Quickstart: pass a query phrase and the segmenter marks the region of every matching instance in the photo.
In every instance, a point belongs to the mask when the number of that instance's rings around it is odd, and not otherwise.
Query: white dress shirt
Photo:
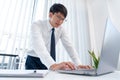
[[[51,34],[52,30],[51,29],[53,28],[51,24],[50,25],[49,20],[40,21],[40,20],[38,21],[33,23],[31,27],[31,32],[30,37],[31,35],[30,41],[31,39],[30,43],[31,41],[30,50],[28,51],[28,55],[36,57],[39,57],[41,59],[42,63],[46,65],[48,69],[52,64],[56,63],[52,58],[50,55],[50,46]],[[76,65],[80,65],[81,64],[80,60],[78,56],[78,54],[74,48],[73,47],[70,41],[69,40],[68,35],[62,26],[57,27],[59,28],[55,28],[55,39],[56,45],[58,41],[60,38],[65,48],[74,62],[75,62]]]

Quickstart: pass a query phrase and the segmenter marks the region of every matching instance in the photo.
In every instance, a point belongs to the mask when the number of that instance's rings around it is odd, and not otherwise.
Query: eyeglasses
[[[57,18],[58,19],[62,21],[68,21],[64,18],[63,18],[60,16],[56,14],[55,15]]]

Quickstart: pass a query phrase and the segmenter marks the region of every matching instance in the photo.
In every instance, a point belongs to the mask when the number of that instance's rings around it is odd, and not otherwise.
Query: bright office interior
[[[70,36],[72,42],[79,54],[79,58],[80,58],[83,64],[91,64],[91,59],[89,53],[88,55],[88,50],[94,50],[97,56],[101,55],[100,54],[102,43],[105,26],[106,20],[108,16],[119,31],[120,31],[120,22],[119,24],[120,18],[120,13],[119,9],[120,5],[119,6],[120,1],[118,0],[0,0],[0,54],[4,54],[13,55],[17,58],[19,66],[16,67],[19,69],[24,69],[24,65],[26,57],[26,53],[29,48],[29,32],[31,23],[37,20],[49,19],[48,18],[48,14],[50,6],[54,3],[61,3],[65,5],[68,10],[68,12],[67,21],[63,24]],[[57,62],[66,61],[70,60],[67,53],[62,46],[60,42],[57,45]],[[10,61],[14,62],[13,60],[8,58],[8,56],[4,57],[4,60],[2,55],[1,57],[0,55],[0,68],[4,69],[8,68],[12,69],[13,68]],[[120,60],[119,62],[118,68],[120,71]],[[10,63],[9,67],[5,67],[9,65],[7,63]],[[63,54],[58,54],[60,53],[65,53]],[[4,64],[1,63],[4,62],[6,63]],[[13,63],[16,64],[18,63]]]

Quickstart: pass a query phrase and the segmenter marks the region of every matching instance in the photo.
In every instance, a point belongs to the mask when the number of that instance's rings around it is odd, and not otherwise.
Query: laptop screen
[[[108,18],[106,22],[105,28],[106,27],[104,35],[103,43],[101,53],[100,62],[98,67],[98,71],[96,71],[100,74],[103,73],[110,72],[114,71],[117,67],[119,57],[120,45],[120,33],[117,29],[112,23],[110,19]]]

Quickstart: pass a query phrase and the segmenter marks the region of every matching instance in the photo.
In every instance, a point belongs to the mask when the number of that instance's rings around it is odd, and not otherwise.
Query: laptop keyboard
[[[90,69],[75,69],[79,71],[80,70],[84,70],[82,71],[86,70],[93,71],[96,69],[92,68]]]
[[[66,69],[66,71],[75,71],[84,70],[82,71],[87,70],[88,70],[92,71],[96,69],[94,68],[88,69],[80,68],[82,69],[78,69],[72,70]]]

